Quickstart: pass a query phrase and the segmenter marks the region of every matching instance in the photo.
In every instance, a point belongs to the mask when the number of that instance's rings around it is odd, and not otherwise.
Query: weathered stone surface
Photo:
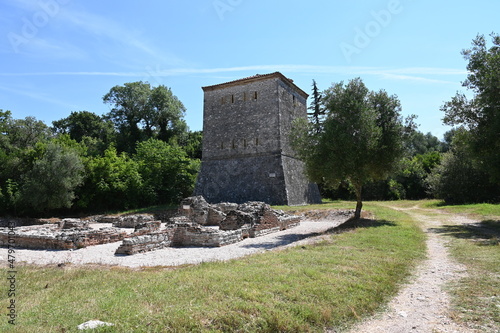
[[[96,218],[96,221],[99,223],[112,223],[110,224],[118,223],[121,221],[122,217],[123,216],[113,215],[101,215]]]
[[[175,233],[173,245],[176,246],[191,246],[214,247],[218,247],[238,242],[243,239],[241,230],[226,231],[190,224],[178,225]]]
[[[62,220],[59,223],[61,229],[88,229],[89,227],[89,221],[83,221],[79,219],[70,218],[66,218]]]
[[[113,227],[122,228],[134,228],[141,223],[154,220],[154,216],[149,214],[137,214],[133,215],[130,215],[122,216],[116,219],[113,223]]]
[[[176,227],[172,225],[168,225],[165,229],[153,232],[143,235],[131,237],[123,240],[122,244],[119,247],[115,252],[115,254],[133,255],[133,254],[145,252],[160,249],[171,246]]]
[[[206,225],[210,206],[202,196],[192,196],[194,197],[189,197],[183,200],[182,201],[179,208],[179,213],[184,216],[188,217],[190,219],[194,222],[201,225]]]
[[[225,218],[220,224],[220,230],[236,230],[241,228],[246,225],[251,227],[254,223],[255,219],[253,215],[249,213],[238,210],[232,210],[227,213]]]
[[[217,207],[209,207],[208,212],[206,223],[205,225],[210,226],[219,226],[224,219],[226,218],[226,214],[221,210],[216,208],[219,208]]]
[[[237,210],[239,205],[236,203],[223,202],[215,205],[217,207],[224,213],[226,213],[232,210]]]
[[[307,94],[279,72],[264,75],[260,75],[207,87],[203,87],[204,93],[204,106],[203,125],[204,129],[202,163],[195,190],[195,194],[204,196],[209,203],[216,203],[226,201],[240,203],[251,201],[261,201],[271,204],[281,204],[296,205],[321,202],[318,186],[309,183],[304,173],[304,163],[297,159],[291,147],[289,139],[294,119],[307,118]]]
[[[135,227],[135,232],[133,233],[142,232],[151,232],[159,230],[161,226],[161,221],[147,221],[137,224]]]
[[[247,237],[253,237],[289,228],[296,225],[300,222],[300,218],[273,209],[268,204],[261,202],[250,202],[238,205],[231,203],[226,203],[214,205],[208,204],[201,196],[184,199],[179,210],[180,216],[170,218],[166,226],[162,230],[161,221],[153,220],[153,215],[141,214],[122,216],[98,216],[91,219],[114,224],[112,228],[92,229],[89,224],[90,219],[81,220],[77,219],[50,220],[56,223],[15,228],[16,246],[21,248],[38,249],[73,249],[119,241],[123,241],[115,253],[127,255],[159,249],[170,246],[187,246],[218,247],[238,242]],[[0,246],[7,246],[9,228],[0,228]],[[133,233],[123,231],[114,226],[125,228],[135,228]]]
[[[114,326],[114,324],[100,321],[98,320],[90,320],[92,321],[88,321],[77,326],[78,329],[81,330],[88,330],[92,329],[92,330],[96,329],[100,327],[110,326]]]
[[[70,229],[60,229],[57,224],[44,226],[35,226],[19,227],[14,229],[15,237],[15,244],[17,248],[38,249],[54,249],[58,250],[71,249],[75,249],[90,246],[120,241],[127,237],[127,233],[114,228],[102,228],[98,230],[88,229],[83,230],[74,228]],[[0,246],[7,246],[8,242],[8,229],[0,229]]]

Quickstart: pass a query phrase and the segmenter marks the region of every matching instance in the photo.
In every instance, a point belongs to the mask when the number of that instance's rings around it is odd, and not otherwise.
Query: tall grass
[[[342,329],[380,309],[396,292],[417,262],[424,256],[425,248],[424,235],[407,214],[374,205],[364,205],[375,214],[376,220],[365,221],[356,229],[333,235],[327,240],[320,243],[264,253],[226,262],[207,263],[175,269],[158,267],[139,270],[110,267],[99,268],[68,266],[63,268],[27,266],[18,267],[17,324],[14,328],[6,322],[6,294],[2,292],[0,332],[75,332],[78,324],[95,319],[112,323],[116,326],[96,330],[100,332],[321,332],[326,328]],[[320,208],[338,207],[343,204],[335,203]],[[6,276],[6,269],[1,269],[0,276]]]

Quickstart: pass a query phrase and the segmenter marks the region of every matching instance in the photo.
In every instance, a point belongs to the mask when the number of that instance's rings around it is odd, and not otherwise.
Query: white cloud
[[[67,72],[12,73],[0,73],[0,76],[111,76],[134,77],[163,77],[214,74],[245,72],[260,72],[260,74],[277,71],[310,74],[320,73],[325,74],[358,75],[371,75],[378,76],[384,79],[402,81],[412,81],[425,83],[446,84],[456,84],[456,80],[452,81],[444,80],[443,77],[465,77],[466,71],[449,68],[429,68],[425,67],[399,68],[357,67],[341,66],[324,66],[302,65],[258,65],[254,66],[229,67],[209,68],[176,68],[163,70],[158,67],[152,70],[137,72],[107,72],[89,71]]]
[[[42,93],[29,91],[25,89],[17,89],[0,85],[0,90],[1,90],[23,96],[33,99],[61,106],[67,108],[72,108],[75,106],[59,100],[46,95]]]

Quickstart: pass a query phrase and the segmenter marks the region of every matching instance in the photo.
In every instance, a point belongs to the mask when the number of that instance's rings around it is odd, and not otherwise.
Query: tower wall
[[[195,195],[203,195],[207,201],[213,203],[227,201],[240,203],[247,201],[262,201],[275,205],[283,204],[296,205],[320,201],[319,192],[314,184],[309,184],[303,173],[303,163],[296,159],[289,143],[289,135],[293,120],[299,117],[307,117],[306,100],[308,96],[280,73],[272,73],[204,88],[204,112],[202,164],[195,191]]]

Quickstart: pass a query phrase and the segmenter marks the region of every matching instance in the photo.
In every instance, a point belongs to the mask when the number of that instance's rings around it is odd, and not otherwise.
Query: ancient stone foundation
[[[93,229],[88,226],[88,221],[82,221],[75,219],[65,219],[52,224],[19,227],[14,229],[13,237],[17,248],[38,249],[64,250],[81,248],[89,246],[115,242],[123,240],[128,234],[115,228],[101,228],[97,230]],[[8,246],[8,230],[4,228],[0,230],[0,246]]]
[[[128,255],[160,249],[172,246],[218,247],[238,242],[248,237],[255,237],[293,227],[300,223],[300,217],[287,215],[281,211],[272,209],[268,204],[261,202],[248,202],[240,205],[232,203],[208,204],[202,196],[185,198],[180,204],[177,215],[168,219],[162,229],[162,221],[155,220],[153,215],[142,214],[123,216],[100,216],[90,219],[94,222],[111,224],[112,227],[95,228],[100,224],[91,224],[90,220],[70,219],[52,219],[44,224],[11,228],[0,228],[0,246],[7,246],[9,239],[9,231],[14,234],[16,248],[65,250],[82,248],[89,246],[122,241],[115,253]]]
[[[188,246],[217,247],[235,243],[249,237],[256,237],[273,232],[287,229],[296,226],[300,223],[300,217],[287,215],[280,211],[275,210],[263,202],[250,202],[239,205],[231,203],[208,204],[202,196],[186,198],[181,203],[179,209],[179,216],[171,218],[165,229],[152,233],[125,239],[117,250],[115,254],[132,254],[159,249],[170,246]]]

